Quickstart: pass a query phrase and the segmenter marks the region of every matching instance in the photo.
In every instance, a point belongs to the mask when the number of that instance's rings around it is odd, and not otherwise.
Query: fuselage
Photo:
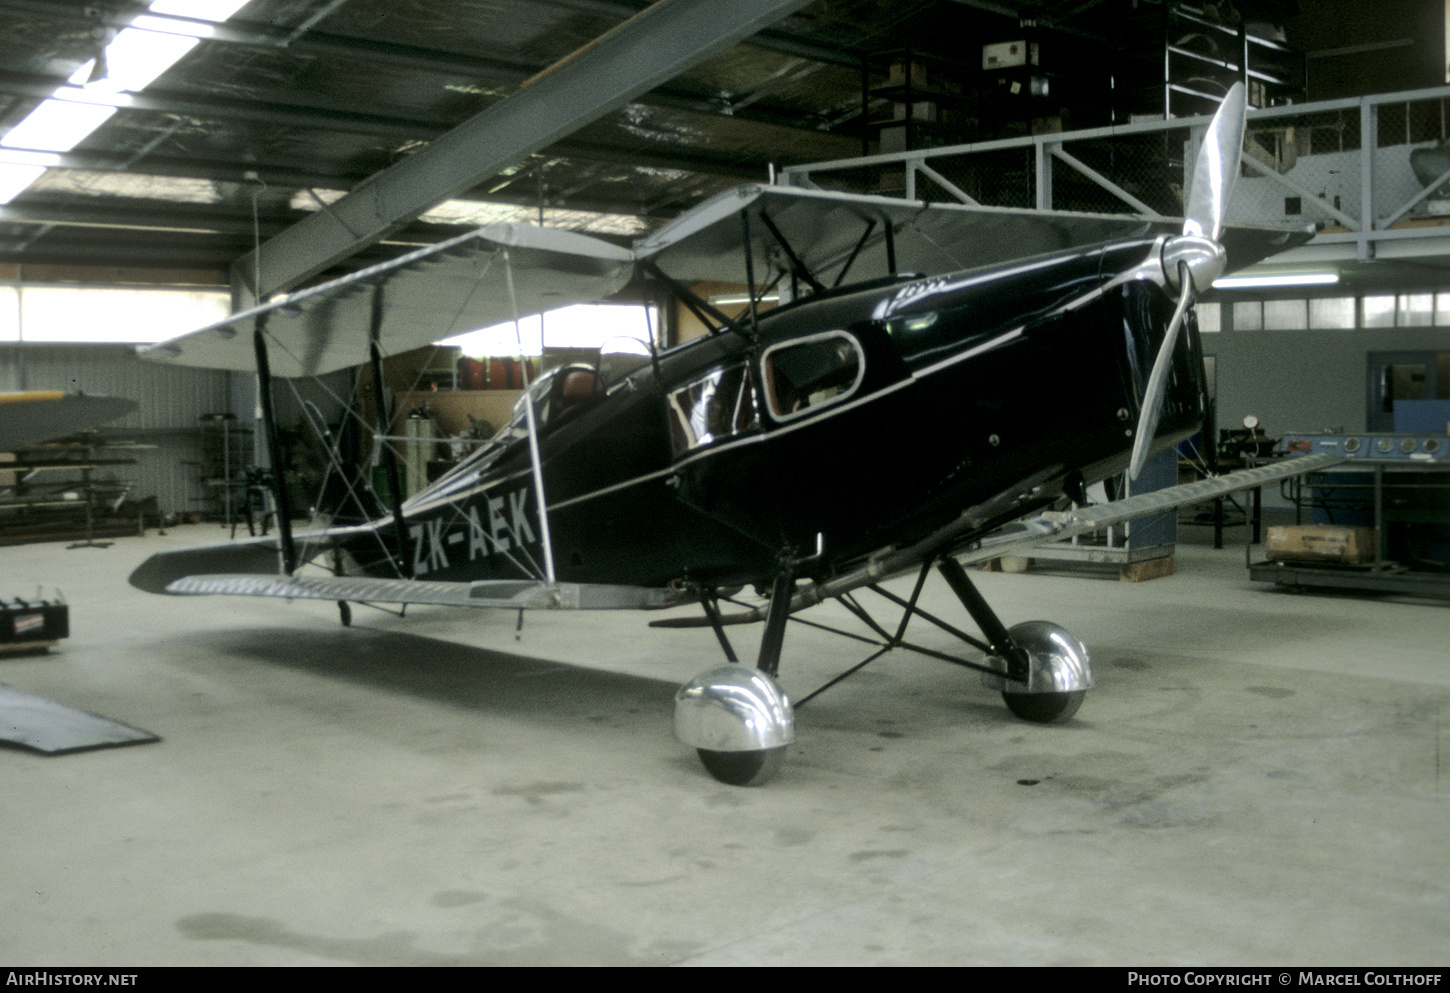
[[[810,558],[810,568],[825,574],[887,545],[906,545],[1029,478],[1043,478],[1030,505],[1016,504],[1003,520],[1045,505],[1074,484],[1104,478],[1125,468],[1144,384],[1173,307],[1157,261],[1162,239],[1141,239],[1022,260],[1005,265],[928,278],[898,277],[813,296],[762,315],[754,328],[727,329],[668,351],[622,375],[571,366],[537,382],[522,401],[534,406],[553,566],[558,581],[656,586],[684,583],[719,586],[769,581],[784,555]],[[464,580],[523,577],[542,573],[545,534],[521,405],[513,422],[490,443],[404,505],[402,542],[390,516],[348,546],[354,567],[373,574],[396,575],[389,552],[418,578]],[[1192,330],[1180,339],[1155,447],[1169,446],[1197,430],[1202,418],[1202,363]],[[1003,521],[984,517],[983,530]]]

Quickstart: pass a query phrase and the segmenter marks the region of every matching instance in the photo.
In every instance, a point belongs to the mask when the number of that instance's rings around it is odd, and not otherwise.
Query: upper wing
[[[1010,525],[952,553],[964,566],[1016,553],[1047,543],[1065,539],[1174,508],[1326,468],[1346,460],[1340,455],[1316,455],[1301,457],[1115,501],[1064,512],[1046,512]],[[910,548],[890,549],[857,568],[798,590],[792,601],[792,613],[906,571],[968,536],[976,527],[971,511]],[[720,618],[726,624],[752,623],[765,620],[766,607]],[[693,627],[709,625],[707,618],[685,617],[651,622],[656,627]]]
[[[1167,218],[942,204],[778,186],[741,186],[713,197],[626,249],[576,232],[518,224],[495,224],[318,286],[289,294],[190,334],[137,350],[145,358],[249,372],[256,366],[251,333],[262,320],[273,344],[268,355],[274,375],[316,375],[369,361],[368,334],[376,292],[384,293],[380,342],[386,354],[419,347],[442,338],[574,303],[604,299],[624,288],[639,261],[653,262],[677,281],[747,282],[741,211],[749,213],[751,257],[762,274],[766,259],[783,253],[772,226],[815,278],[828,285],[849,271],[856,277],[887,274],[888,256],[894,252],[894,270],[936,273],[966,269],[1111,240],[1178,232],[1182,221]],[[1232,225],[1222,237],[1233,270],[1308,240],[1312,231]]]
[[[256,369],[252,332],[261,319],[272,342],[269,358],[273,374],[288,377],[316,375],[367,362],[375,291],[384,292],[379,344],[389,354],[426,345],[446,337],[582,301],[597,301],[618,292],[633,274],[633,256],[629,250],[576,232],[518,224],[491,225],[309,289],[286,295],[195,332],[137,350],[143,357],[182,364],[245,371]]]
[[[849,194],[780,186],[741,186],[715,196],[635,244],[635,256],[656,262],[664,272],[683,282],[702,280],[746,283],[741,211],[749,211],[751,247],[757,278],[770,254],[780,255],[780,247],[766,222],[767,217],[816,278],[829,286],[849,259],[853,278],[888,275],[886,225],[892,227],[896,271],[930,274],[967,269],[1104,241],[1181,232],[1182,220],[1173,218],[925,203],[890,197]],[[1230,269],[1239,269],[1310,239],[1312,228],[1293,229],[1236,225],[1223,234]],[[874,224],[866,240],[857,247],[868,227]]]

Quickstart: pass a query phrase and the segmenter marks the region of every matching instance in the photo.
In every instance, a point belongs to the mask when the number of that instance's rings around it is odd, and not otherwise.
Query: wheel
[[[1077,712],[1086,694],[1085,690],[1065,692],[1035,693],[1017,693],[1003,692],[1004,701],[1013,714],[1024,720],[1036,723],[1066,722]]]
[[[1000,691],[1008,707],[1017,718],[1036,723],[1066,722],[1077,712],[1087,691],[1093,684],[1090,660],[1085,646],[1061,626],[1045,621],[1028,621],[1014,625],[1009,632],[1011,638],[1028,657],[1029,669],[1026,680],[1010,681],[1000,672],[984,678],[984,684]]]
[[[786,750],[783,746],[777,748],[747,751],[731,751],[727,752],[697,749],[702,762],[714,778],[726,784],[738,786],[754,786],[763,784],[775,774],[782,762]]]
[[[675,698],[674,729],[677,740],[696,749],[707,770],[719,781],[738,786],[758,785],[769,779],[779,767],[785,749],[794,739],[793,709],[788,698],[766,672],[736,663],[714,666],[681,687]]]

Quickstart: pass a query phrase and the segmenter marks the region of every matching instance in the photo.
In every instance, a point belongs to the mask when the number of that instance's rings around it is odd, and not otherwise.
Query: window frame
[[[759,389],[756,370],[748,360],[744,358],[714,366],[666,394],[667,415],[670,419],[671,448],[675,459],[684,458],[704,448],[736,439],[744,435],[759,431],[761,427],[760,410],[758,399]],[[702,384],[713,380],[717,391],[721,382],[728,374],[738,371],[743,375],[736,391],[731,413],[731,429],[726,433],[708,435],[703,438],[693,436],[693,431],[686,438],[683,446],[676,443],[676,431],[685,412],[676,402],[676,397],[698,388]],[[746,404],[750,414],[748,423],[737,429],[733,421],[742,411],[742,403]]]
[[[759,358],[759,373],[762,392],[762,407],[769,418],[776,423],[786,423],[803,418],[845,402],[856,395],[865,377],[867,358],[864,346],[856,336],[843,329],[834,329],[776,343],[766,348]],[[784,350],[799,347],[834,338],[844,339],[855,352],[857,359],[855,376],[850,385],[834,396],[819,403],[809,405],[799,410],[778,413],[775,408],[775,391],[772,385],[770,362],[773,355]]]

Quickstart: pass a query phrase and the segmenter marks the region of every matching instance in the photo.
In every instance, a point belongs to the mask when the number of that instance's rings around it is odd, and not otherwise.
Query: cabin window
[[[758,427],[758,417],[753,378],[748,367],[743,365],[715,370],[670,394],[668,400],[673,448],[677,455]]]
[[[787,420],[811,410],[843,401],[856,391],[864,374],[864,357],[857,339],[842,331],[833,331],[773,347],[767,350],[762,360],[770,413],[776,420]]]

